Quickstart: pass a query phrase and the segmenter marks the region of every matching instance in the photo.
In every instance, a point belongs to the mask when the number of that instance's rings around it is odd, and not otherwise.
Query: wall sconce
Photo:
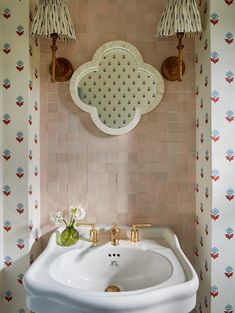
[[[185,70],[185,65],[183,61],[183,37],[191,36],[190,37],[200,34],[202,30],[200,14],[197,7],[196,0],[168,0],[166,7],[161,17],[156,34],[156,38],[168,37],[176,35],[179,41],[177,48],[178,50],[178,56],[173,56],[169,57],[163,62],[161,70],[163,75],[167,80],[174,81],[179,80],[177,81],[182,82],[182,77]]]
[[[51,49],[52,53],[52,61],[50,66],[51,80],[53,82],[57,81],[62,82],[69,80],[73,73],[73,69],[72,65],[70,61],[64,58],[56,58],[57,45],[56,44],[57,40],[66,41],[76,40],[75,32],[71,17],[68,8],[68,4],[69,0],[39,0],[39,6],[38,10],[32,24],[31,35],[51,39],[52,41]]]

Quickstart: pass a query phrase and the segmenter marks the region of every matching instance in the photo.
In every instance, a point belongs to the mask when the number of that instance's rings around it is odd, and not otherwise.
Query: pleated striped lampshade
[[[199,34],[202,32],[202,28],[201,23],[200,14],[197,7],[196,0],[168,0],[166,7],[161,17],[156,34],[156,37],[160,38],[163,37],[167,37],[176,35],[178,33],[184,33],[184,36],[194,36]]]
[[[69,0],[39,0],[39,7],[36,14],[35,18],[34,18],[31,30],[31,34],[35,36],[40,36],[46,38],[51,38],[51,34],[55,33],[59,35],[58,39],[65,41],[75,40],[76,38],[75,32],[72,20],[69,12],[68,7]]]

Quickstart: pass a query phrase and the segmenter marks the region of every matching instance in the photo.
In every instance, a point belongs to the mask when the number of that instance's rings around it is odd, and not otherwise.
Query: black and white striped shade
[[[72,20],[69,12],[68,7],[69,0],[39,0],[39,7],[38,9],[32,25],[31,32],[32,35],[46,38],[50,38],[51,34],[56,33],[58,34],[60,40],[66,41],[75,40],[76,38],[75,32]]]
[[[168,37],[173,36],[180,32],[187,36],[194,36],[200,34],[202,31],[201,20],[199,11],[195,0],[168,0],[166,7],[161,17],[156,34],[156,37],[160,38],[163,37]]]

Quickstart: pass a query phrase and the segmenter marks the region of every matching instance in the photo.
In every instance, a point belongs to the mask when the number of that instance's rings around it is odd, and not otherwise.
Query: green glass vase
[[[65,230],[60,234],[60,241],[61,245],[66,246],[70,246],[74,245],[78,242],[79,238],[79,232],[72,226],[67,226]]]

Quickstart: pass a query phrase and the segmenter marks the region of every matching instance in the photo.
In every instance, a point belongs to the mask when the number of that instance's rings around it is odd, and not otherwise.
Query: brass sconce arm
[[[50,67],[50,71],[52,78],[51,77],[51,82],[59,81],[60,82],[64,82],[70,79],[73,73],[73,67],[70,61],[65,58],[56,58],[56,52],[58,48],[57,46],[58,34],[56,33],[52,33],[54,34],[51,34],[52,43],[51,47],[52,55],[52,61]]]
[[[185,64],[183,60],[183,47],[184,49],[183,40],[184,34],[183,32],[179,32],[177,33],[178,43],[177,47],[178,51],[178,56],[172,56],[165,59],[162,65],[161,70],[162,74],[164,78],[170,81],[177,81],[182,82],[182,78],[185,71]]]
[[[51,71],[52,78],[51,79],[52,82],[55,82],[55,76],[56,60],[56,52],[58,48],[56,44],[57,38],[58,40],[58,34],[56,33],[52,33],[54,34],[51,34],[52,43],[51,48],[52,54]]]

